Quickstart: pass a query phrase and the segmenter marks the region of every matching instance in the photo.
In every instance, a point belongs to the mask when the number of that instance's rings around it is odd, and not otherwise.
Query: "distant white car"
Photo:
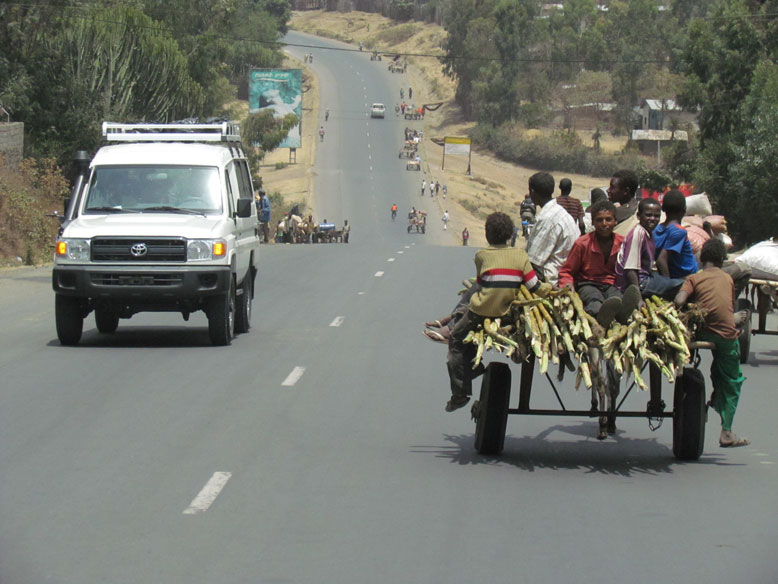
[[[378,103],[374,103],[371,107],[371,118],[385,118],[385,112],[386,108],[385,108],[384,104]]]

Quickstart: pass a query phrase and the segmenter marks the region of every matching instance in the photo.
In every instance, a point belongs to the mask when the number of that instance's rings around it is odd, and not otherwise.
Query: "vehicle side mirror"
[[[254,203],[253,199],[245,198],[239,198],[237,204],[237,216],[241,218],[247,218],[252,216],[253,212]]]

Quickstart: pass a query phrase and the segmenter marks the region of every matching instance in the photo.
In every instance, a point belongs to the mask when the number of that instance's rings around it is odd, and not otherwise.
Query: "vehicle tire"
[[[55,316],[57,335],[61,344],[71,346],[77,345],[81,337],[83,329],[83,319],[81,307],[79,299],[58,294],[55,297]]]
[[[209,334],[212,344],[218,346],[225,346],[230,344],[233,337],[235,326],[236,300],[234,279],[233,279],[228,293],[212,297],[209,302],[208,313]]]
[[[740,329],[739,343],[740,351],[740,363],[743,364],[747,363],[749,358],[752,332],[751,327],[751,316],[752,306],[749,300],[741,298],[736,301],[735,312],[744,311],[742,310],[748,311],[748,317]]]
[[[250,330],[250,323],[253,300],[253,291],[254,269],[250,268],[244,279],[242,286],[242,293],[238,302],[235,320],[235,334],[246,333]]]
[[[511,380],[511,372],[507,363],[493,362],[486,367],[482,382],[479,400],[473,404],[472,412],[476,418],[475,447],[480,454],[492,455],[497,454],[503,451],[507,422]]]
[[[102,309],[95,309],[95,320],[97,328],[100,333],[107,334],[113,333],[117,330],[119,323],[119,314],[113,311]]]
[[[701,456],[704,445],[706,416],[705,399],[705,386],[703,374],[697,369],[688,366],[683,369],[683,374],[676,380],[674,398],[673,425],[673,453],[678,460],[697,460]]]

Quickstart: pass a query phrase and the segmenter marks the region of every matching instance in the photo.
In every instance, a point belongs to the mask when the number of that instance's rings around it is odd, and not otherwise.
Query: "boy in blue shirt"
[[[684,278],[697,272],[699,268],[685,229],[680,225],[686,211],[686,205],[685,196],[680,191],[672,190],[664,195],[662,209],[666,215],[665,221],[654,229],[653,236],[656,252],[656,265],[660,275],[669,278]]]

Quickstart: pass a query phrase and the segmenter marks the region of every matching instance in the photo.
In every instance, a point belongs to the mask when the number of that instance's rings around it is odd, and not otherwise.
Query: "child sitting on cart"
[[[683,278],[669,278],[653,271],[656,254],[656,248],[653,238],[653,232],[659,222],[661,214],[660,202],[652,198],[644,198],[638,204],[637,217],[639,224],[632,229],[625,238],[618,255],[616,265],[616,284],[619,289],[625,291],[629,285],[637,285],[640,289],[642,296],[647,297],[654,295],[671,300],[675,297],[684,281]]]
[[[452,396],[444,408],[448,412],[452,412],[466,405],[472,394],[472,379],[484,371],[482,363],[475,371],[471,365],[476,353],[476,344],[463,342],[468,333],[483,323],[485,318],[497,318],[508,312],[520,286],[524,284],[532,291],[538,290],[541,285],[524,250],[506,245],[514,230],[513,220],[505,213],[495,212],[487,217],[485,227],[486,237],[489,247],[478,251],[475,256],[477,282],[480,286],[470,299],[467,310],[458,321],[451,332],[447,361]],[[550,288],[550,284],[542,284]]]
[[[656,263],[659,273],[663,276],[670,278],[684,278],[697,272],[698,266],[686,231],[681,225],[686,209],[686,203],[685,196],[680,191],[670,190],[663,196],[662,209],[666,215],[666,220],[655,228],[653,235],[657,253]]]
[[[640,303],[641,297],[639,288],[631,284],[623,294],[616,284],[616,262],[624,237],[613,232],[616,222],[616,206],[606,199],[593,205],[591,213],[595,231],[582,236],[576,240],[565,262],[559,270],[558,286],[574,285],[587,312],[596,318],[599,324],[607,329],[615,317],[623,322]]]
[[[714,390],[709,404],[720,414],[722,426],[719,442],[721,447],[736,447],[750,445],[749,439],[739,437],[732,432],[732,424],[744,379],[740,365],[739,332],[735,325],[733,308],[734,300],[734,284],[732,278],[721,269],[726,256],[726,245],[718,238],[708,240],[703,246],[700,258],[703,265],[701,271],[688,277],[675,298],[675,303],[679,308],[689,301],[695,302],[708,312],[705,321],[706,328],[696,336],[695,340],[711,342],[715,345],[711,367],[711,379]]]

